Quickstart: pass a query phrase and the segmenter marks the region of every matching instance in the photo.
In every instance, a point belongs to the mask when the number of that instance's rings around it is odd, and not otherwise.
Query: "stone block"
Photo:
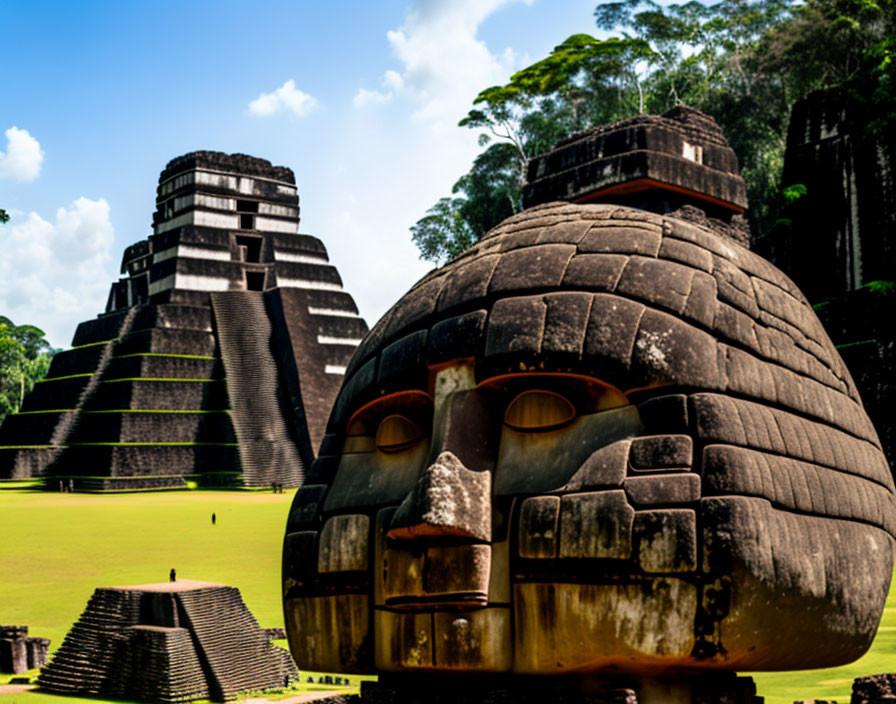
[[[558,286],[563,278],[568,262],[577,249],[574,245],[558,244],[548,244],[527,247],[502,254],[489,283],[489,295],[518,291],[553,288]]]
[[[448,598],[463,595],[462,602],[480,601],[484,604],[487,598],[491,561],[491,548],[488,544],[431,546],[426,549],[423,577],[423,590],[429,596],[443,596]]]
[[[595,558],[628,559],[632,553],[632,526],[634,511],[627,502],[623,490],[606,491],[564,495],[561,499],[559,557],[564,558]]]
[[[661,510],[636,512],[633,523],[633,542],[638,564],[646,573],[672,573],[697,571],[697,532],[695,511],[688,509],[665,509]]]
[[[431,328],[428,338],[426,356],[428,365],[440,365],[456,359],[477,357],[481,352],[484,344],[485,328],[487,316],[487,310],[478,310],[463,315],[457,316],[440,321]]]
[[[614,225],[605,225],[600,223],[594,225],[587,234],[578,244],[578,251],[582,253],[594,252],[605,253],[634,254],[651,257],[656,257],[660,247],[662,237],[660,228],[633,226],[629,227]]]
[[[699,475],[688,472],[677,472],[639,476],[633,476],[626,478],[624,486],[626,495],[631,503],[639,506],[656,505],[669,505],[684,504],[696,501],[701,497],[701,479]]]
[[[284,586],[284,592],[288,593],[292,588],[302,585],[314,577],[318,561],[316,547],[318,535],[318,531],[301,531],[293,533],[289,533],[285,536],[282,557],[282,570]]]
[[[576,254],[570,261],[566,270],[562,284],[563,288],[570,289],[581,289],[590,291],[613,292],[621,274],[629,258],[627,255],[604,254]]]
[[[664,577],[637,584],[583,584],[517,583],[514,587],[514,673],[552,675],[626,666],[634,660],[646,658],[655,663],[679,663],[689,656],[695,644],[693,626],[698,604],[696,587],[679,578]]]
[[[689,426],[689,422],[687,396],[680,394],[672,394],[653,397],[639,404],[638,411],[648,433],[655,434],[663,433],[678,434],[687,433]]]
[[[543,335],[546,307],[540,295],[515,298],[507,298],[497,301],[490,312],[486,336],[485,353],[486,360],[508,356],[520,357],[534,360],[539,353]]]
[[[293,659],[300,668],[326,672],[362,672],[366,669],[368,658],[366,651],[370,622],[368,596],[360,594],[343,594],[343,595],[296,598],[288,598],[285,602],[286,625]]]
[[[634,256],[629,261],[622,273],[616,287],[616,292],[680,314],[684,309],[688,300],[694,271],[690,268],[670,261]]]
[[[712,255],[705,248],[684,240],[664,236],[658,252],[658,258],[680,262],[690,267],[708,272],[712,271]]]
[[[584,355],[588,358],[593,358],[595,366],[608,365],[607,371],[623,379],[630,368],[632,354],[639,325],[645,310],[644,305],[616,296],[599,294],[595,295],[589,319],[584,348]]]
[[[559,527],[560,498],[556,496],[529,497],[523,501],[520,508],[518,547],[519,556],[526,559],[553,558],[557,557],[557,547]]]
[[[638,379],[658,384],[670,384],[707,389],[718,389],[724,386],[724,371],[718,367],[718,344],[712,336],[668,314],[647,308],[640,320],[632,358],[632,370]]]
[[[397,384],[404,388],[412,385],[415,378],[421,375],[420,370],[425,368],[424,353],[426,345],[427,331],[421,330],[405,336],[387,346],[382,351],[378,368],[377,384],[380,388],[389,389]]]
[[[655,436],[636,438],[632,440],[629,460],[633,469],[652,469],[690,467],[693,461],[693,453],[692,440],[689,435],[659,435]]]
[[[424,553],[422,549],[404,548],[397,547],[385,549],[383,553],[383,597],[386,602],[413,598],[418,599],[424,595],[423,579],[424,571]]]
[[[547,306],[544,331],[541,348],[542,354],[549,357],[561,356],[577,360],[581,357],[588,320],[593,298],[590,294],[572,293],[561,293],[544,296],[544,301]]]
[[[375,640],[374,647],[375,665],[379,671],[398,671],[433,667],[433,643],[432,618],[430,614],[407,613],[395,613],[383,610],[376,610],[374,616],[374,630]]]
[[[472,300],[480,299],[485,297],[493,272],[502,256],[495,254],[479,257],[456,269],[447,279],[438,302],[438,311],[444,311]]]
[[[499,429],[500,417],[489,397],[476,389],[454,391],[446,396],[437,414],[438,418],[434,424],[435,432],[432,442],[431,454],[437,456],[444,452],[450,452],[457,458],[465,469],[477,472],[493,471],[497,452],[497,443],[500,433]]]
[[[505,672],[510,670],[512,661],[510,611],[506,608],[488,608],[473,611],[457,612],[436,612],[433,617],[435,661],[440,669],[464,672]]]
[[[568,492],[588,490],[599,488],[622,486],[627,472],[631,440],[619,440],[594,451],[576,472],[563,489]]]
[[[734,658],[745,668],[787,667],[830,666],[853,661],[870,646],[886,596],[893,558],[890,537],[879,528],[857,522],[797,514],[776,509],[765,499],[742,497],[720,497],[701,500],[701,540],[704,546],[701,569],[711,575],[728,575],[731,592],[722,622],[727,657]]]
[[[364,514],[351,514],[330,517],[321,530],[318,557],[318,570],[321,574],[356,571],[366,571],[368,567],[368,551],[370,527],[370,518]]]
[[[683,312],[683,317],[693,321],[707,328],[711,328],[717,315],[718,300],[716,281],[711,276],[700,271],[696,271],[693,276],[690,288]]]

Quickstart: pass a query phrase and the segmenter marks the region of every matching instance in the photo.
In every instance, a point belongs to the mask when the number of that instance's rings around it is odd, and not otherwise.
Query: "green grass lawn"
[[[239,587],[245,602],[262,627],[283,626],[280,596],[280,547],[292,492],[282,494],[230,491],[201,491],[97,495],[52,493],[30,490],[27,482],[0,482],[0,623],[28,625],[32,635],[51,638],[53,651],[79,616],[95,587],[167,581],[169,570],[176,567],[178,577],[218,582]],[[760,692],[769,704],[789,704],[798,699],[812,698],[848,701],[852,679],[858,675],[896,671],[896,590],[891,590],[881,627],[871,651],[854,664],[834,669],[799,672],[754,674]],[[20,695],[0,695],[0,704],[69,704],[73,699],[28,692]],[[211,513],[216,513],[217,524],[211,525]],[[353,676],[350,681],[356,686],[360,679]]]

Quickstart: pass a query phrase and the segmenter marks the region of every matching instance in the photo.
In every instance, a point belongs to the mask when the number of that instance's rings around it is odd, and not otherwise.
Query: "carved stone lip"
[[[469,592],[458,592],[424,596],[419,595],[411,596],[392,597],[385,600],[385,605],[390,609],[406,611],[416,611],[431,610],[435,607],[442,608],[451,608],[461,610],[466,610],[485,607],[488,603],[488,594],[480,591],[471,591]]]

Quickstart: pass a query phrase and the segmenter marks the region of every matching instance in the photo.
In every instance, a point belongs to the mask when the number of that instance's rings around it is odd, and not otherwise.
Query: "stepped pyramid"
[[[0,478],[45,477],[46,488],[103,491],[186,487],[189,479],[206,486],[298,486],[323,435],[325,422],[350,356],[368,329],[318,238],[298,233],[299,207],[293,171],[250,156],[199,151],[172,160],[160,175],[153,225],[154,235],[125,249],[121,269],[126,276],[112,285],[105,313],[78,326],[70,350],[56,354],[48,375],[25,399],[20,412],[8,417],[0,430]]]
[[[299,674],[288,652],[272,645],[242,600],[237,588],[205,582],[187,580],[158,584],[96,589],[82,614],[38,678],[38,686],[47,692],[79,696],[100,695],[110,698],[166,703],[206,699],[223,701],[234,698],[237,693],[282,687]]]

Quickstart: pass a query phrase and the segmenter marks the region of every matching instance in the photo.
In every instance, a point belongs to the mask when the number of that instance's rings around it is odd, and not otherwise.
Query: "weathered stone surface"
[[[600,487],[621,487],[627,471],[631,441],[627,440],[621,440],[600,448],[590,455],[565,486],[563,490],[571,492],[594,489]]]
[[[557,544],[559,529],[560,498],[555,496],[544,496],[525,499],[520,508],[518,547],[520,557],[527,558],[553,558],[557,556]]]
[[[893,553],[890,536],[878,528],[851,521],[800,515],[774,509],[767,500],[741,497],[704,498],[702,502],[704,555],[702,569],[709,574],[730,575],[730,602],[723,620],[725,627],[723,661],[734,669],[749,661],[752,666],[798,669],[810,662],[832,666],[854,660],[869,647],[887,591],[887,576],[892,570]],[[789,648],[779,646],[782,630],[787,628]],[[841,556],[861,553],[861,560],[843,560]],[[775,602],[774,610],[763,606]]]
[[[588,324],[585,341],[584,354],[590,358],[596,358],[612,365],[608,371],[615,372],[614,377],[623,379],[631,364],[631,359],[640,322],[645,310],[643,305],[613,296],[597,294],[594,298]]]
[[[435,660],[441,669],[452,671],[475,671],[505,672],[510,670],[512,659],[510,612],[508,608],[490,608],[462,613],[439,612],[434,615]]]
[[[697,592],[694,586],[679,578],[659,578],[645,584],[590,585],[586,584],[517,584],[514,593],[514,671],[521,673],[594,670],[614,666],[623,666],[635,659],[643,664],[687,661],[694,645],[692,626],[697,607]],[[581,647],[581,643],[590,643],[588,648]]]
[[[611,254],[578,254],[569,261],[562,284],[563,288],[610,292],[614,291],[620,276],[628,260],[628,256]]]
[[[300,488],[296,493],[291,506],[287,526],[287,532],[295,532],[315,523],[317,519],[323,500],[328,488],[327,484],[307,484]]]
[[[631,534],[634,511],[627,502],[623,491],[606,491],[565,495],[561,499],[559,556],[563,558],[595,558],[628,559],[632,552],[632,538]]]
[[[217,702],[233,699],[238,692],[279,687],[298,678],[298,671],[287,653],[272,644],[246,607],[237,589],[211,583],[183,580],[160,584],[96,589],[85,610],[38,678],[38,686],[46,692],[79,696],[96,695],[152,702],[180,702],[202,695]]]
[[[593,226],[585,238],[578,243],[578,251],[582,253],[604,253],[637,254],[655,257],[659,249],[661,240],[661,232],[659,228],[630,228],[598,224]]]
[[[427,548],[424,575],[424,592],[428,595],[464,595],[464,600],[477,599],[484,602],[487,596],[491,562],[491,549],[489,545],[434,546]]]
[[[692,572],[697,569],[697,536],[696,511],[688,509],[664,509],[666,510],[636,511],[633,523],[633,543],[639,566],[647,573],[663,573]]]
[[[879,674],[855,678],[853,683],[850,704],[888,704],[896,698],[896,674]]]
[[[471,358],[481,349],[487,315],[485,309],[444,320],[433,326],[429,333],[427,344],[427,360],[430,365],[442,364],[454,359]]]
[[[370,522],[369,516],[362,514],[351,514],[331,517],[324,525],[320,535],[317,570],[322,574],[352,571],[363,571],[368,569],[368,553]]]
[[[550,244],[522,248],[502,255],[491,278],[489,285],[489,293],[493,295],[530,289],[549,289],[559,285],[570,259],[577,249],[572,245]]]
[[[692,438],[687,435],[661,435],[657,436],[638,438],[632,441],[629,459],[632,467],[636,469],[649,469],[669,467],[689,467],[692,463]]]
[[[547,307],[540,296],[505,299],[498,301],[494,306],[489,316],[485,348],[485,359],[498,358],[510,354],[534,360],[540,350]]]
[[[467,469],[451,451],[444,451],[422,474],[413,490],[398,508],[392,520],[390,537],[404,537],[434,535],[451,535],[479,539],[487,542],[491,540],[491,514],[490,505],[491,477],[489,472],[477,472]]]
[[[576,360],[581,358],[588,316],[591,308],[593,297],[587,294],[563,293],[545,296],[544,300],[547,307],[544,332],[542,340],[541,351],[543,355],[567,355]]]
[[[673,394],[654,397],[645,401],[638,406],[639,413],[647,431],[651,433],[671,433],[678,434],[687,432],[689,427],[688,404],[688,396],[681,394]]]
[[[367,571],[316,574],[291,586],[286,598],[313,600],[327,594],[365,595],[374,611],[368,671],[390,674],[379,682],[388,691],[403,691],[409,673],[500,673],[580,677],[625,689],[630,676],[646,701],[753,703],[754,690],[725,670],[825,666],[857,657],[874,633],[892,570],[896,515],[893,479],[848,373],[805,299],[787,277],[748,250],[742,220],[722,197],[737,180],[712,181],[720,170],[737,169],[711,120],[683,108],[670,117],[679,126],[654,138],[664,158],[629,153],[626,127],[575,140],[539,162],[555,176],[568,156],[569,198],[599,177],[591,147],[622,149],[609,155],[615,168],[633,167],[621,198],[630,205],[551,203],[531,208],[509,219],[411,290],[364,342],[331,418],[327,451],[341,456],[317,463],[311,473],[329,485],[322,516],[365,515],[377,521]],[[413,443],[377,446],[374,429],[386,419],[420,431]],[[652,168],[689,181],[675,191],[644,181]],[[396,353],[426,335],[425,355]],[[662,689],[672,673],[688,673],[679,690]],[[315,653],[302,666],[323,669]],[[567,700],[562,693],[531,701]]]
[[[691,283],[694,273],[691,268],[672,262],[635,256],[631,258],[622,273],[616,287],[616,292],[649,303],[654,306],[680,314],[685,308],[691,288]]]
[[[378,609],[374,615],[375,651],[374,657],[377,669],[386,672],[431,667],[433,663],[433,645],[432,618],[430,614],[394,613]],[[308,659],[310,663],[318,660]]]
[[[701,489],[700,476],[689,472],[678,472],[670,474],[654,474],[643,476],[635,476],[627,478],[624,485],[627,498],[632,504],[641,506],[656,505],[682,505],[698,500],[701,495]]]

